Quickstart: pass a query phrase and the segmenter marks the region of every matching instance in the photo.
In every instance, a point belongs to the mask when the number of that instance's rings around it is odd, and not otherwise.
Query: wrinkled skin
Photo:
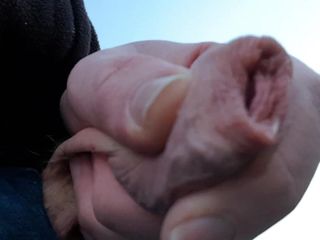
[[[319,111],[320,81],[319,76],[293,57],[289,56],[273,39],[247,37],[225,44],[202,43],[198,44],[181,44],[152,41],[135,43],[99,52],[84,59],[75,67],[70,76],[67,89],[61,101],[62,111],[67,125],[76,135],[59,147],[53,157],[51,163],[63,161],[69,163],[73,184],[73,190],[76,206],[73,210],[82,232],[87,239],[169,239],[172,229],[195,220],[194,225],[186,225],[174,232],[184,239],[251,239],[282,218],[294,208],[303,195],[316,169],[319,159],[320,115]],[[213,221],[208,217],[217,217],[224,220],[225,226],[220,221]],[[46,203],[52,199],[47,194]],[[210,225],[205,229],[207,221]]]

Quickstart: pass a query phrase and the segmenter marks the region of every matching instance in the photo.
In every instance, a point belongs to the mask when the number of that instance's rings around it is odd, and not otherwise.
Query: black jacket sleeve
[[[0,0],[0,7],[0,117],[0,165],[28,166],[42,169],[57,145],[68,136],[60,116],[59,103],[60,98],[65,88],[68,75],[75,64],[82,58],[99,49],[97,38],[94,30],[85,10],[83,0]]]

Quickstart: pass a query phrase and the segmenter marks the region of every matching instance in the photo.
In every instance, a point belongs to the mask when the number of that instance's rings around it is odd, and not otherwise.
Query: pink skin
[[[141,42],[99,52],[81,61],[71,73],[67,89],[62,99],[62,109],[69,129],[77,134],[58,149],[69,157],[78,209],[78,219],[83,233],[87,239],[170,239],[170,232],[177,226],[197,219],[217,216],[228,223],[229,239],[251,239],[279,220],[294,208],[303,195],[316,169],[320,152],[318,140],[320,135],[318,103],[320,91],[320,81],[317,75],[296,59],[290,58],[276,42],[267,38],[244,38],[227,44],[179,44],[167,42]],[[176,95],[168,93],[169,103],[151,105],[151,109],[159,108],[163,111],[147,111],[145,120],[138,114],[132,113],[132,118],[128,117],[129,104],[134,105],[137,112],[142,112],[142,100],[135,101],[135,94],[143,83],[179,73],[185,80],[176,85]],[[174,232],[183,239],[205,239],[202,221]],[[224,228],[216,224],[208,239],[220,239]],[[249,88],[250,80],[255,82],[253,94]],[[160,211],[161,216],[151,212]]]

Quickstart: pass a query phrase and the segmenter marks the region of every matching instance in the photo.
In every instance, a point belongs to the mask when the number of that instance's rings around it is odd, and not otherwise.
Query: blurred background
[[[254,35],[258,36],[265,35],[271,36],[278,40],[290,54],[300,59],[315,71],[320,73],[320,61],[318,54],[320,55],[320,0],[228,0],[224,1],[204,0],[163,0],[159,1],[153,0],[85,0],[87,10],[99,37],[101,48],[109,48],[134,41],[149,40],[167,40],[188,43],[204,41],[227,42],[237,37],[245,35]],[[255,240],[274,240],[279,239],[304,240],[315,240],[320,239],[320,170],[318,170],[303,199],[294,211],[277,224],[259,236]]]

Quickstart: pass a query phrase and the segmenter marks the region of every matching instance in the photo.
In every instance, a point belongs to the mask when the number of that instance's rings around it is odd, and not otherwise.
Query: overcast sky
[[[182,42],[191,42],[208,41],[225,42],[244,35],[268,35],[277,39],[291,55],[296,56],[320,74],[320,62],[319,58],[320,50],[320,0],[314,0],[230,0],[223,1],[205,0],[164,0],[160,1],[150,0],[85,0],[88,13],[97,32],[102,48],[108,48],[134,41],[158,39]],[[281,239],[302,240],[315,240],[320,239],[320,173],[319,169],[305,196],[296,209],[290,215],[260,236],[255,240],[274,240]]]

